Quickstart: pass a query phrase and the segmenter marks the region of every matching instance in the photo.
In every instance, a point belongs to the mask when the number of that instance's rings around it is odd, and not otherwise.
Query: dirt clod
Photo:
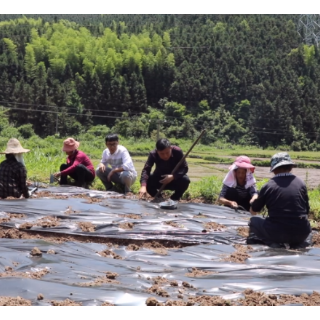
[[[63,212],[68,215],[76,213],[80,213],[80,211],[74,210],[73,210],[71,206],[68,206],[66,210]]]
[[[31,229],[33,226],[33,224],[29,222],[28,222],[21,224],[19,227],[19,229]]]
[[[30,255],[35,256],[42,256],[42,254],[40,250],[36,247],[35,247],[31,250]]]
[[[55,300],[51,301],[51,305],[54,306],[82,306],[82,303],[80,302],[78,303],[72,300],[68,299],[61,301],[57,301]]]
[[[56,217],[51,216],[47,216],[42,218],[37,221],[36,225],[45,228],[55,227],[60,225],[60,219],[59,219]]]
[[[135,244],[131,244],[127,246],[126,249],[126,250],[133,251],[138,251],[140,248],[140,246]]]
[[[141,217],[141,215],[135,214],[128,214],[124,215],[118,215],[119,217],[133,219],[140,219]]]
[[[188,288],[194,288],[192,285],[187,282],[183,281],[182,284],[183,287]]]
[[[0,306],[31,306],[31,301],[29,300],[24,299],[18,296],[16,297],[8,297],[0,296]]]
[[[124,229],[132,229],[134,225],[133,223],[129,222],[123,222],[125,223],[120,223],[119,226],[119,228]]]
[[[119,255],[118,255],[112,251],[108,249],[105,250],[98,253],[100,254],[100,255],[104,257],[112,257],[114,259],[122,260],[122,257]]]
[[[212,271],[200,270],[196,268],[192,268],[192,271],[189,273],[184,274],[188,277],[199,277],[215,273],[215,272]]]
[[[235,247],[237,251],[226,257],[222,260],[229,262],[239,263],[243,263],[251,256],[247,253],[253,248],[250,246],[245,246],[237,244]]]
[[[315,233],[312,237],[312,243],[314,247],[320,247],[320,233],[316,232],[318,233]]]
[[[154,285],[147,289],[149,290],[146,290],[150,293],[154,293],[160,296],[165,297],[169,297],[169,296],[168,292],[167,292],[159,286],[158,285]]]
[[[115,306],[115,305],[107,301],[105,302],[100,306]]]
[[[237,228],[237,232],[240,236],[244,237],[248,237],[249,235],[249,227],[239,227]]]
[[[180,228],[180,225],[173,221],[165,221],[164,223],[167,225],[169,225],[176,228]]]
[[[37,299],[38,300],[43,300],[44,298],[45,297],[41,294],[38,294]]]
[[[80,227],[83,232],[94,232],[95,230],[95,226],[90,222],[78,222],[78,226]]]
[[[206,222],[208,223],[204,223],[204,228],[207,230],[216,231],[220,231],[224,229],[226,227],[215,222]]]
[[[159,302],[158,301],[157,299],[153,297],[149,297],[146,301],[146,305],[149,306],[162,306],[163,304]]]

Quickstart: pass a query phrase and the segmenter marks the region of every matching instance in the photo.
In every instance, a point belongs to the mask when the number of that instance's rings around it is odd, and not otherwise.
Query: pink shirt
[[[74,171],[76,167],[80,164],[82,164],[86,167],[92,172],[93,176],[95,176],[95,170],[91,161],[87,155],[83,152],[79,150],[76,150],[76,152],[70,156],[67,157],[67,164],[71,164],[71,166],[66,169],[62,171],[61,170],[61,175],[68,175]]]

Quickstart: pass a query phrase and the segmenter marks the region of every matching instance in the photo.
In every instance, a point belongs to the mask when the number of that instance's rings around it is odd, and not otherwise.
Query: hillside
[[[10,123],[16,126],[31,124],[38,135],[45,136],[58,132],[62,135],[72,135],[84,132],[93,125],[103,124],[124,136],[141,138],[153,136],[159,124],[161,134],[171,137],[193,137],[203,128],[209,130],[203,143],[211,143],[217,140],[246,145],[255,145],[263,147],[284,145],[296,150],[320,150],[320,106],[319,85],[320,81],[319,52],[317,47],[304,45],[301,37],[297,32],[298,15],[32,15],[0,15],[0,105],[9,109]]]

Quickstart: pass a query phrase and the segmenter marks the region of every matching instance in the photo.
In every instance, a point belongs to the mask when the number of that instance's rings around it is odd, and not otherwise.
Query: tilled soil
[[[130,222],[123,222],[125,223],[121,223],[119,224],[119,228],[124,229],[132,229],[134,226],[134,224]]]
[[[169,297],[169,295],[167,291],[166,291],[158,285],[153,285],[149,288],[148,288],[147,292],[156,294],[162,297]]]
[[[83,232],[94,232],[95,230],[95,226],[90,222],[79,222],[77,223],[79,227],[80,227]]]
[[[221,231],[226,228],[222,225],[215,222],[206,222],[208,223],[204,223],[204,226],[205,230],[216,231]]]
[[[51,301],[51,305],[54,306],[82,306],[82,303],[81,302],[79,303],[69,299],[65,299],[67,300],[59,301],[55,300]]]
[[[24,230],[20,230],[13,228],[8,227],[0,226],[0,238],[23,239],[43,239],[51,242],[60,243],[69,241],[84,243],[97,243],[109,245],[111,247],[117,245],[121,245],[128,246],[132,244],[141,247],[143,247],[154,250],[165,248],[163,249],[176,249],[194,245],[193,243],[184,243],[175,241],[161,240],[153,241],[155,240],[141,240],[123,239],[100,237],[96,236],[78,235],[73,235],[50,232],[46,231]]]
[[[299,296],[266,294],[261,292],[248,289],[243,292],[244,298],[233,300],[227,300],[222,298],[218,296],[205,296],[205,295],[193,297],[189,297],[188,301],[174,300],[168,300],[163,303],[158,301],[155,297],[151,297],[146,300],[146,305],[149,306],[278,306],[292,304],[300,304],[304,306],[320,306],[320,295],[318,292],[314,292],[310,295],[306,294],[303,294]]]
[[[212,271],[200,270],[194,267],[193,267],[191,272],[184,274],[188,277],[201,277],[207,275],[213,274],[216,273]]]
[[[181,228],[181,226],[177,223],[173,221],[165,221],[164,223],[167,225],[169,225],[176,228]]]
[[[111,303],[106,301],[107,302],[105,302],[100,306],[115,306],[115,305]]]
[[[24,299],[18,296],[16,297],[10,297],[0,296],[0,306],[31,306],[31,301],[29,300]]]
[[[141,215],[137,214],[127,214],[123,215],[117,215],[122,218],[137,219],[141,219]]]
[[[250,247],[252,246],[245,246],[236,244],[235,247],[237,251],[223,258],[223,261],[238,263],[243,263],[251,256],[247,253],[254,248]]]
[[[314,247],[320,247],[320,233],[315,233],[312,237],[312,243]]]
[[[60,225],[60,219],[59,219],[56,217],[51,216],[47,216],[37,220],[36,224],[34,225],[39,226],[40,226],[44,228],[51,227],[56,227]]]
[[[94,281],[90,282],[79,283],[75,284],[78,285],[82,287],[89,287],[96,286],[100,286],[106,283],[108,283],[119,284],[120,282],[116,280],[115,280],[118,275],[117,273],[111,272],[106,272],[106,275],[104,276],[97,277]]]
[[[30,255],[33,256],[42,256],[42,252],[36,247],[35,247],[31,250]]]
[[[239,227],[237,228],[237,232],[240,236],[244,237],[248,237],[249,235],[249,227]]]
[[[112,250],[106,249],[105,250],[98,253],[100,255],[104,257],[112,257],[114,259],[122,260],[123,258],[119,255],[115,253]]]
[[[44,276],[49,273],[49,270],[47,269],[43,269],[39,271],[21,272],[17,272],[13,270],[14,269],[10,267],[6,267],[6,271],[2,273],[0,273],[0,278],[12,277],[23,278],[41,279]]]
[[[77,213],[81,213],[79,212],[81,211],[73,210],[71,206],[68,206],[64,212],[64,213],[68,215]]]

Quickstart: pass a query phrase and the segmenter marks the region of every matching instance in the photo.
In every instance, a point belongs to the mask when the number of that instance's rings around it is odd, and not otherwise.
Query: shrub
[[[33,124],[27,124],[23,125],[17,128],[17,129],[22,137],[26,139],[30,138],[31,137],[36,134],[35,133],[32,125]]]

